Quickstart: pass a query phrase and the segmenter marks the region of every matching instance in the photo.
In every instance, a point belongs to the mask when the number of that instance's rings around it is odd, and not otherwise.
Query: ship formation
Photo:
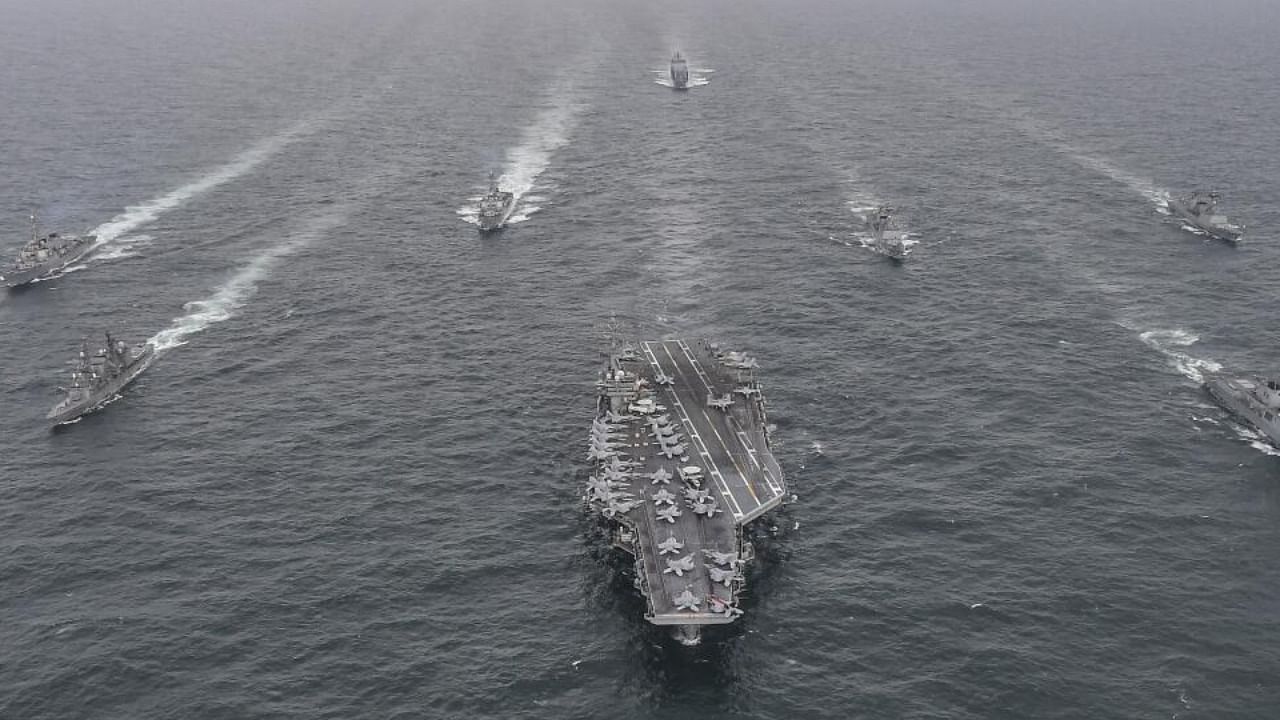
[[[148,343],[134,348],[122,341],[116,340],[107,332],[105,345],[93,353],[89,352],[87,342],[83,344],[71,375],[71,385],[61,389],[66,395],[48,412],[47,419],[58,425],[72,422],[114,400],[120,391],[137,377],[155,357],[154,347]]]
[[[15,261],[0,271],[0,280],[6,287],[14,288],[52,277],[86,255],[93,249],[96,239],[93,235],[78,236],[53,233],[40,236],[34,213],[31,217],[31,239],[21,248]]]
[[[668,626],[683,644],[698,644],[705,626],[732,624],[743,612],[740,603],[746,581],[745,571],[756,553],[743,528],[783,503],[787,488],[780,468],[771,451],[764,401],[756,376],[757,361],[743,354],[724,351],[705,341],[664,340],[624,346],[613,352],[598,382],[597,412],[591,427],[588,451],[591,470],[584,498],[590,510],[601,517],[609,529],[613,546],[629,554],[634,560],[635,586],[646,601],[645,619],[658,626]]]

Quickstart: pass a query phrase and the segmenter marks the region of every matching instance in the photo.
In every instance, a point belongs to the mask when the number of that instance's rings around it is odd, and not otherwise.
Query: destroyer
[[[107,332],[105,347],[90,355],[87,345],[83,345],[73,371],[71,385],[65,388],[66,396],[48,413],[47,418],[57,424],[70,422],[101,407],[116,397],[119,392],[142,372],[154,358],[154,346],[147,344],[132,348],[122,341],[116,340]]]
[[[1234,243],[1239,241],[1244,231],[1244,226],[1231,223],[1225,215],[1218,214],[1217,205],[1221,198],[1219,192],[1194,192],[1184,197],[1171,199],[1167,203],[1169,211],[1193,229],[1198,230],[1214,238]]]
[[[704,626],[730,624],[743,613],[738,602],[745,583],[744,569],[754,556],[754,548],[744,534],[744,526],[782,504],[787,489],[779,466],[771,451],[763,398],[755,374],[757,361],[740,353],[723,352],[710,343],[672,340],[648,342],[614,351],[598,383],[598,407],[589,438],[588,457],[593,466],[585,497],[590,509],[600,514],[610,529],[613,545],[634,557],[635,585],[646,600],[646,619],[653,624],[671,627],[681,643],[697,644]]]
[[[23,285],[52,276],[87,254],[93,247],[96,237],[92,235],[80,236],[67,236],[51,233],[42,237],[39,234],[34,213],[31,217],[31,239],[20,251],[16,260],[11,266],[0,271],[0,282],[11,288]]]
[[[898,261],[904,260],[909,251],[907,247],[907,232],[901,229],[893,214],[895,209],[886,205],[881,205],[869,217],[869,224],[876,251]]]
[[[488,191],[481,199],[479,205],[479,226],[481,231],[492,231],[504,227],[514,207],[515,198],[513,193],[499,189],[496,174],[490,173],[489,179],[490,183]]]
[[[683,90],[688,88],[689,78],[689,74],[687,62],[677,50],[670,61],[670,75],[673,88]]]
[[[1280,447],[1280,379],[1249,379],[1218,376],[1205,381],[1204,387],[1213,398],[1228,411],[1247,422],[1269,438],[1271,442]]]

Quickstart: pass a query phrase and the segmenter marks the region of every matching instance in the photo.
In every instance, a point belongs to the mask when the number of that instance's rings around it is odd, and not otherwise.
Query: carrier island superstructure
[[[588,457],[592,467],[585,498],[592,511],[600,513],[608,524],[613,544],[634,557],[635,585],[646,600],[646,619],[655,625],[670,626],[681,643],[694,644],[700,640],[703,626],[729,624],[742,614],[738,603],[745,584],[744,568],[754,557],[754,549],[744,534],[744,526],[782,504],[787,493],[783,474],[771,451],[764,401],[756,376],[757,362],[744,354],[725,351],[705,341],[662,340],[615,348],[599,381],[598,407],[589,438]]]

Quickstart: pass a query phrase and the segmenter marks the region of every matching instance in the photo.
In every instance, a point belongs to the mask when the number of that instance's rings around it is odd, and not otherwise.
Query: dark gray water
[[[250,2],[13,0],[0,21],[0,218],[5,256],[17,251],[32,207],[51,229],[97,231],[105,244],[75,272],[0,299],[0,718],[1274,718],[1280,715],[1280,458],[1212,407],[1195,382],[1205,370],[1266,371],[1276,368],[1280,167],[1280,7],[1271,2],[870,2],[730,0],[699,2]],[[690,652],[647,628],[626,581],[601,557],[577,503],[602,329],[612,314],[637,336],[706,336],[755,353],[763,364],[777,451],[797,496],[762,543],[747,615],[731,635]],[[164,348],[157,363],[108,410],[52,434],[42,421],[81,337],[105,329]],[[1190,235],[1155,212],[1160,194],[1216,186],[1249,232],[1238,249]],[[882,201],[901,207],[918,244],[903,267],[864,249],[855,210]],[[515,224],[496,237],[480,237],[467,218],[491,168],[521,190]],[[678,94],[654,81],[677,46],[706,85]]]

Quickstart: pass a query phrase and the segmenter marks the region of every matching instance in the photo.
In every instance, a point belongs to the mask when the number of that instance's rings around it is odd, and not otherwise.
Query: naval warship
[[[886,205],[882,205],[874,210],[869,219],[869,224],[876,251],[887,256],[896,261],[904,260],[908,252],[906,241],[907,232],[901,229],[894,217],[894,209]]]
[[[689,73],[686,60],[682,56],[677,50],[670,61],[670,75],[672,82],[672,86],[676,89],[688,89]]]
[[[119,392],[148,366],[155,356],[155,349],[150,343],[137,347],[130,347],[122,341],[116,340],[107,332],[105,346],[94,353],[89,353],[87,344],[83,344],[72,375],[72,384],[65,389],[66,397],[51,409],[46,417],[56,425],[71,422],[101,407],[115,398]]]
[[[6,287],[13,288],[52,276],[84,256],[93,248],[96,236],[91,235],[79,236],[50,233],[44,236],[39,235],[35,214],[31,218],[31,239],[20,251],[16,261],[7,268],[0,270],[0,280]]]
[[[490,183],[488,192],[481,199],[479,205],[479,226],[481,231],[490,231],[502,228],[510,216],[514,208],[515,198],[513,193],[499,189],[497,178],[494,173],[490,173],[489,179]]]
[[[614,546],[634,559],[635,585],[646,601],[646,621],[671,628],[677,640],[688,645],[699,643],[704,626],[729,624],[744,613],[738,604],[745,584],[745,568],[755,555],[743,528],[784,501],[786,487],[781,469],[771,451],[764,401],[755,374],[758,363],[744,354],[727,352],[705,341],[664,340],[615,348],[598,382],[597,412],[592,424],[587,455],[592,467],[584,499],[589,509],[603,518]]]
[[[1280,379],[1263,379],[1233,378],[1220,375],[1209,379],[1204,384],[1206,391],[1225,409],[1251,425],[1270,439],[1273,444],[1280,448]]]
[[[1217,205],[1220,200],[1220,192],[1194,192],[1189,195],[1179,198],[1170,199],[1166,204],[1170,212],[1192,228],[1200,231],[1214,238],[1234,243],[1239,241],[1244,231],[1244,227],[1230,222],[1225,215],[1218,214]]]

